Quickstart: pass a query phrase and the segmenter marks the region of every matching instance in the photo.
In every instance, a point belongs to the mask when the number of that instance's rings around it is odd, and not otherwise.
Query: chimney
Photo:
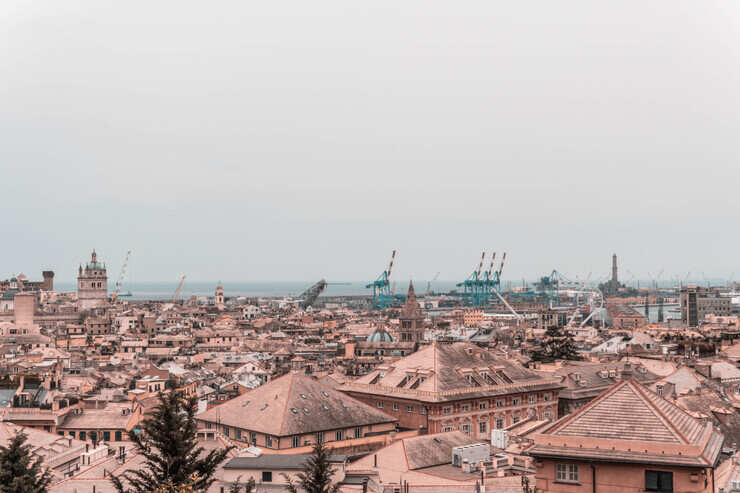
[[[633,374],[631,362],[627,361],[626,361],[623,368],[622,373],[621,375],[623,380],[631,380],[633,376]]]

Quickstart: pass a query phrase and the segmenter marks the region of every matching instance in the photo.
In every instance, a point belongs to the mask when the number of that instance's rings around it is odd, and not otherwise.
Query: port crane
[[[183,275],[172,299],[172,303],[177,303],[177,301],[179,297],[183,287],[184,282],[186,278],[186,275]]]
[[[440,272],[437,272],[430,281],[428,281],[426,290],[426,294],[429,295],[431,292],[431,284],[437,280],[440,274]]]
[[[485,290],[486,292],[485,297],[486,305],[490,294],[497,292],[501,293],[501,277],[506,257],[506,252],[503,253],[498,270],[494,270],[494,263],[496,256],[496,252],[494,252],[491,259],[489,270],[486,274]]]
[[[328,284],[325,279],[322,279],[316,283],[312,286],[304,291],[299,297],[303,299],[300,304],[301,308],[305,309],[312,305],[320,295],[326,288]]]
[[[115,302],[119,296],[122,284],[125,274],[129,258],[132,251],[128,250],[126,254],[124,259],[119,277],[115,285],[115,291],[111,297],[111,301]]]
[[[367,288],[372,288],[373,292],[373,309],[382,309],[391,308],[393,297],[391,293],[391,287],[389,282],[396,253],[396,250],[393,250],[389,264],[387,269],[382,272],[375,281],[365,286]]]
[[[481,306],[483,301],[482,296],[484,289],[482,289],[484,284],[481,274],[485,257],[485,251],[483,251],[481,257],[478,267],[471,274],[468,278],[461,282],[456,284],[457,287],[463,287],[463,304],[467,306]]]

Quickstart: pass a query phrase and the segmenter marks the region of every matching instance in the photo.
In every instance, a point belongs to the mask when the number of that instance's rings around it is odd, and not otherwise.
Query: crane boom
[[[172,301],[172,303],[176,303],[182,290],[186,275],[183,275],[174,295]]]
[[[506,252],[504,252],[501,261],[500,266],[498,272],[498,276],[499,280],[501,279],[501,275],[503,270],[504,264],[506,257]]]
[[[124,259],[119,277],[115,285],[115,289],[114,293],[111,297],[111,301],[116,301],[120,293],[120,291],[125,274],[126,269],[130,254],[131,254],[131,250],[128,250]]]
[[[393,249],[391,258],[387,272],[387,277],[389,278],[391,274],[394,260],[396,254],[396,250],[394,250]]]
[[[483,251],[479,265],[475,275],[476,279],[480,278],[480,274],[484,263],[485,255],[485,251]]]
[[[493,277],[494,261],[495,263],[496,254],[495,250],[492,254],[490,261],[489,267],[487,273],[487,279],[489,280]]]

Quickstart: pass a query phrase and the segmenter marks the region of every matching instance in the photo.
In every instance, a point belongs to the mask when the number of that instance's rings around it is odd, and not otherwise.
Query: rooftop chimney
[[[624,367],[621,374],[623,380],[631,380],[633,376],[633,374],[631,362],[627,361],[626,361],[624,365]]]

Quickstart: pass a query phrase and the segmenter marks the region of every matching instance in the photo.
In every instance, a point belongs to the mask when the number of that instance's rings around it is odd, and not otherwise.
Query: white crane
[[[122,284],[125,274],[129,258],[132,251],[128,250],[125,257],[121,270],[119,277],[115,285],[115,291],[111,297],[111,301],[116,301],[120,293],[121,288]]]

